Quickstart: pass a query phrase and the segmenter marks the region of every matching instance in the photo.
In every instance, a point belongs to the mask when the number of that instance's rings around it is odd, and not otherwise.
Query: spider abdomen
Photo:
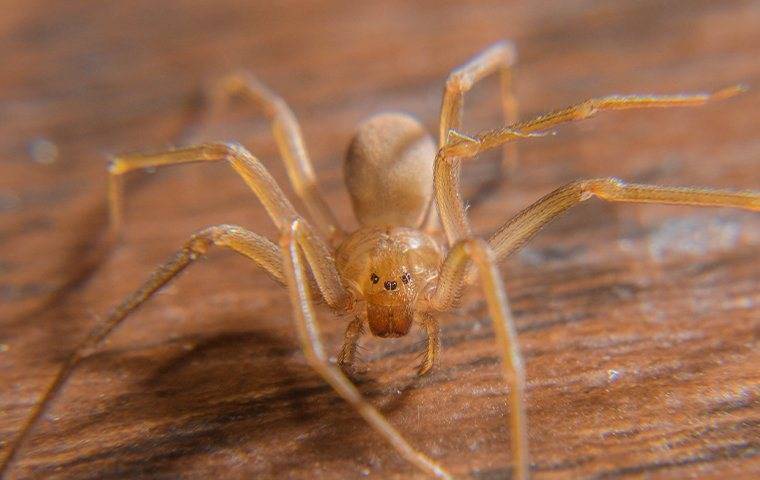
[[[385,113],[373,116],[359,126],[349,146],[344,167],[345,181],[349,191],[355,216],[364,225],[389,225],[411,227],[420,226],[430,206],[433,190],[433,166],[436,150],[433,139],[419,122],[409,115],[398,113]]]

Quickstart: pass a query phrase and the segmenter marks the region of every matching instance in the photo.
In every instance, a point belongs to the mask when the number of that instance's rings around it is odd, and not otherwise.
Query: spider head
[[[414,307],[419,291],[419,281],[409,270],[409,266],[404,264],[404,258],[395,258],[391,256],[383,256],[371,263],[369,275],[364,286],[364,296],[367,303],[367,316],[370,329],[375,336],[384,337],[398,337],[406,335],[409,331],[414,317]]]
[[[366,302],[368,323],[372,334],[381,337],[399,337],[407,334],[413,322],[416,304],[420,294],[436,275],[441,253],[437,242],[418,230],[404,227],[372,227],[359,230],[350,236],[337,250],[336,263],[343,280]]]

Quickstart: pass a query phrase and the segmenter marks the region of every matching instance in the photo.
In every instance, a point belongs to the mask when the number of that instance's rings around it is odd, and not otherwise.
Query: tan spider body
[[[378,337],[398,337],[406,335],[409,331],[416,312],[425,310],[428,295],[434,286],[439,265],[443,259],[443,250],[431,236],[414,229],[389,225],[385,227],[363,227],[348,237],[336,250],[336,264],[343,283],[357,298],[366,301],[366,317],[371,332]]]
[[[375,116],[360,125],[350,144],[345,161],[345,176],[355,215],[363,226],[345,239],[336,250],[336,266],[344,284],[355,297],[366,302],[366,318],[372,334],[381,337],[398,337],[408,334],[417,311],[423,310],[443,257],[443,249],[433,237],[419,230],[430,208],[433,194],[433,162],[435,158],[435,142],[420,123],[407,115],[389,113]],[[353,361],[355,348],[348,343],[354,339],[349,337],[341,353],[340,364],[348,368]],[[428,340],[434,342],[423,364],[426,372],[433,365],[438,341],[437,337]],[[425,321],[434,322],[433,318],[427,317]]]
[[[381,114],[360,125],[349,147],[345,165],[346,181],[359,228],[350,235],[343,231],[320,192],[295,116],[284,100],[245,72],[225,78],[211,94],[211,112],[219,109],[231,94],[243,95],[259,105],[269,119],[291,183],[307,209],[314,226],[295,210],[265,166],[244,147],[234,144],[210,143],[158,153],[126,155],[115,158],[110,167],[109,199],[114,233],[122,223],[122,175],[132,170],[199,161],[227,161],[253,191],[280,232],[279,245],[240,226],[216,225],[199,231],[140,287],[110,313],[72,354],[29,417],[0,467],[0,476],[9,470],[26,439],[80,361],[92,353],[109,333],[133,311],[212,246],[228,247],[254,262],[288,290],[293,309],[295,325],[307,362],[381,435],[407,460],[434,477],[451,478],[444,468],[414,447],[366,400],[343,373],[328,361],[319,333],[312,302],[320,299],[336,313],[353,313],[337,363],[345,372],[351,372],[365,323],[377,337],[405,336],[416,321],[426,330],[428,342],[419,375],[431,370],[440,349],[439,329],[434,312],[453,309],[464,287],[479,279],[502,355],[504,375],[509,387],[508,410],[515,478],[526,479],[529,471],[524,371],[507,298],[496,264],[526,243],[545,225],[570,208],[594,196],[607,201],[662,203],[727,207],[760,210],[760,193],[629,184],[610,178],[579,180],[557,188],[501,225],[487,240],[473,236],[458,186],[462,160],[503,144],[510,162],[514,162],[513,142],[526,137],[542,136],[547,129],[563,123],[584,119],[604,110],[700,105],[710,100],[729,97],[742,90],[735,86],[712,94],[611,96],[596,98],[525,121],[517,121],[516,102],[510,90],[510,71],[516,55],[511,44],[501,41],[450,74],[443,95],[437,145],[419,122],[403,114]],[[463,96],[477,81],[492,73],[500,74],[502,106],[507,126],[473,136],[461,132]],[[445,234],[445,245],[436,238]]]

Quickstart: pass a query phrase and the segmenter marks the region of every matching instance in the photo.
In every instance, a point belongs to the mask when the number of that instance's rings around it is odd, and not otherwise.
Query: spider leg
[[[337,359],[338,365],[345,374],[349,375],[354,373],[354,364],[356,360],[358,345],[360,339],[364,332],[364,324],[365,318],[361,315],[357,315],[347,326],[344,336],[344,341]]]
[[[532,119],[512,124],[507,128],[523,132],[529,132],[543,130],[556,125],[590,118],[603,111],[634,109],[701,106],[711,101],[729,98],[743,92],[747,89],[739,84],[711,93],[684,94],[668,95],[613,95],[590,99],[572,106],[540,115]]]
[[[449,142],[438,151],[434,164],[434,189],[437,211],[444,229],[449,246],[454,246],[458,241],[472,236],[472,231],[465,214],[465,208],[461,196],[460,178],[461,174],[461,158],[474,156],[481,151],[481,142],[478,137],[471,137],[460,134],[452,130],[449,135]],[[542,136],[543,134],[534,134],[505,130],[502,135],[502,143],[525,137]]]
[[[248,71],[238,71],[222,78],[212,87],[209,95],[210,105],[209,112],[212,117],[217,115],[227,104],[232,97],[240,96],[256,105],[265,115],[271,123],[272,132],[282,158],[285,164],[288,176],[295,192],[303,202],[311,218],[331,242],[337,241],[344,233],[332,211],[324,199],[319,187],[303,138],[301,129],[294,113],[283,99]]]
[[[217,143],[207,143],[202,145],[153,154],[137,154],[125,155],[114,158],[109,169],[111,176],[110,203],[112,215],[112,225],[115,230],[121,224],[121,207],[122,203],[120,181],[123,174],[138,169],[204,161],[227,161],[253,191],[262,204],[277,227],[282,228],[287,224],[288,220],[299,216],[274,179],[259,160],[243,147],[235,144]],[[341,284],[329,248],[308,223],[303,222],[301,239],[304,252],[313,268],[313,272],[326,301],[331,307],[338,308],[347,301],[348,294]]]
[[[471,157],[485,151],[515,140],[532,132],[542,131],[557,125],[590,118],[603,111],[638,109],[700,106],[712,101],[729,98],[745,91],[745,87],[739,85],[726,88],[710,94],[706,93],[671,95],[631,95],[625,96],[615,95],[590,99],[569,107],[540,115],[534,118],[470,136],[464,135],[454,128],[448,132],[448,141],[444,146],[451,156],[455,154],[465,158]]]
[[[686,187],[670,187],[636,184],[628,184],[613,178],[605,178],[576,181],[563,186],[545,196],[516,215],[497,230],[489,240],[489,245],[496,254],[497,260],[501,260],[517,250],[528,241],[546,224],[559,216],[573,206],[594,196],[608,201],[619,202],[635,202],[728,207],[760,211],[760,192],[717,190]]]
[[[709,101],[727,98],[743,92],[744,88],[740,86],[733,86],[711,94],[677,95],[651,95],[611,96],[594,99],[526,121],[470,136],[462,134],[455,130],[449,131],[447,143],[439,150],[434,166],[434,175],[436,204],[449,244],[453,245],[459,240],[471,236],[471,230],[466,218],[460,191],[460,162],[462,158],[469,158],[489,149],[523,138],[546,135],[540,131],[558,124],[588,118],[601,111],[626,109],[701,105]]]
[[[186,163],[227,161],[253,191],[262,203],[275,224],[280,228],[282,219],[296,216],[295,210],[274,179],[259,160],[241,145],[229,143],[206,143],[200,145],[147,154],[139,153],[115,156],[109,164],[109,202],[112,230],[116,231],[121,227],[123,198],[122,185],[123,175],[131,171]]]
[[[355,408],[357,412],[405,458],[425,472],[439,478],[452,478],[445,470],[424,454],[412,447],[394,427],[371,404],[366,401],[358,390],[340,370],[329,363],[322,344],[314,310],[310,298],[309,287],[301,253],[296,240],[301,223],[298,219],[291,223],[290,228],[284,231],[280,242],[287,285],[294,310],[294,316],[299,337],[307,362],[327,382],[331,385],[342,398]]]
[[[504,119],[508,125],[518,121],[518,104],[512,88],[512,70],[517,58],[516,48],[513,43],[506,41],[500,41],[489,47],[458,68],[451,72],[447,79],[443,95],[439,123],[439,147],[446,144],[449,130],[460,130],[462,126],[462,113],[465,93],[469,91],[475,83],[498,71],[500,78],[501,100]],[[517,152],[513,145],[505,145],[502,163],[502,170],[510,170],[517,158]],[[425,224],[428,231],[437,230],[438,222],[434,206],[430,210]]]
[[[420,322],[425,329],[426,333],[426,347],[423,359],[418,369],[418,375],[422,376],[428,373],[436,363],[441,348],[440,331],[439,321],[432,315],[428,313],[418,313],[418,318]]]
[[[516,479],[527,479],[529,475],[527,424],[524,399],[525,393],[525,375],[516,332],[506,293],[496,265],[496,255],[483,239],[470,238],[458,242],[449,252],[440,269],[437,284],[428,302],[430,308],[441,311],[452,309],[458,299],[468,271],[473,263],[479,274],[496,334],[496,340],[502,355],[504,376],[509,386],[509,398],[511,437]]]
[[[4,476],[13,464],[20,448],[38,422],[46,413],[79,362],[93,353],[107,336],[126,319],[128,315],[136,309],[195,260],[201,256],[212,246],[227,247],[247,257],[266,271],[277,283],[284,284],[285,280],[280,249],[267,239],[237,226],[229,225],[219,225],[202,230],[192,236],[174,256],[151,274],[146,282],[111,311],[103,322],[94,327],[66,361],[60,369],[51,385],[44,392],[40,401],[29,416],[15,440],[10,444],[5,457],[0,464],[0,478]]]
[[[472,88],[474,84],[492,73],[498,72],[500,76],[502,109],[504,118],[507,124],[517,123],[518,111],[518,104],[512,89],[512,71],[517,57],[515,45],[507,41],[501,41],[489,47],[452,72],[447,79],[443,96],[439,124],[439,146],[445,146],[449,130],[462,130],[462,114],[464,99],[464,94]],[[509,152],[505,151],[505,159]]]

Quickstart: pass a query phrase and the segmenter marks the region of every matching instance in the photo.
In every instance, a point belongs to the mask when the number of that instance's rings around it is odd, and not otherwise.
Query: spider
[[[601,111],[640,108],[693,106],[739,94],[743,87],[730,87],[711,94],[609,96],[591,99],[526,121],[518,121],[516,103],[511,87],[511,72],[517,56],[513,44],[503,41],[491,46],[448,75],[443,96],[437,144],[418,121],[406,114],[388,113],[373,116],[359,126],[349,146],[345,162],[345,178],[359,229],[349,233],[342,229],[320,192],[295,116],[283,99],[249,74],[239,72],[224,79],[211,91],[211,111],[224,104],[231,95],[245,95],[261,107],[271,122],[274,136],[294,189],[305,205],[312,222],[299,215],[262,163],[246,149],[238,144],[209,143],[152,154],[134,154],[115,157],[110,164],[109,197],[112,230],[116,232],[122,222],[122,175],[134,170],[199,161],[227,161],[252,189],[281,233],[278,244],[236,225],[217,225],[198,231],[138,289],[110,312],[68,359],[27,420],[0,468],[0,474],[8,471],[22,443],[48,408],[78,363],[93,352],[128,315],[213,246],[227,247],[253,261],[289,292],[298,336],[308,364],[409,462],[434,477],[452,478],[441,465],[411,445],[360,393],[348,378],[354,369],[358,343],[366,324],[374,336],[386,338],[405,336],[415,322],[423,327],[428,337],[418,375],[429,373],[441,350],[440,331],[435,313],[453,309],[465,287],[480,280],[502,356],[503,373],[509,388],[508,401],[513,463],[516,478],[529,478],[524,369],[517,342],[516,331],[497,264],[529,241],[542,227],[572,207],[593,197],[615,202],[640,202],[731,207],[760,211],[760,192],[740,192],[623,183],[613,177],[573,181],[544,196],[499,227],[488,240],[473,236],[460,193],[461,161],[520,139],[545,135],[550,127],[591,117]],[[500,74],[502,108],[507,126],[474,135],[462,133],[463,96],[478,81],[494,72]],[[312,304],[321,300],[335,312],[352,315],[335,366],[328,362]]]

